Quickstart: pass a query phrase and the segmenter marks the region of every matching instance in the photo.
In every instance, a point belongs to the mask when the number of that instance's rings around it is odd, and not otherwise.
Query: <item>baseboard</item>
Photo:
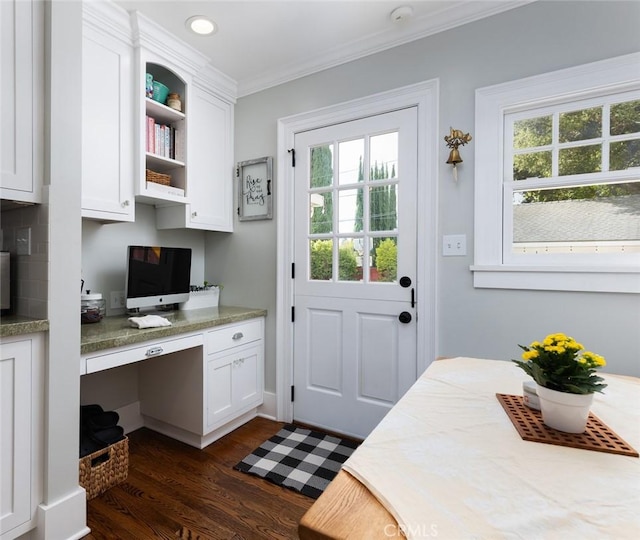
[[[256,417],[257,413],[255,407],[240,416],[226,423],[209,433],[203,436],[193,433],[149,416],[144,416],[144,426],[167,436],[199,449],[202,449]]]
[[[276,394],[265,392],[263,404],[256,409],[252,409],[239,417],[203,437],[166,423],[148,416],[143,416],[140,411],[140,401],[135,402],[115,410],[119,415],[119,424],[126,434],[144,427],[157,431],[182,442],[201,449],[245,423],[256,416],[258,416],[272,420],[276,420]]]
[[[75,540],[82,538],[91,532],[86,525],[86,492],[83,488],[79,487],[64,498],[47,505],[43,504],[39,505],[37,512],[37,527],[33,536],[36,540],[61,539]]]
[[[258,416],[268,419],[273,420],[277,420],[277,397],[275,393],[265,391],[263,394],[263,403],[258,409]]]

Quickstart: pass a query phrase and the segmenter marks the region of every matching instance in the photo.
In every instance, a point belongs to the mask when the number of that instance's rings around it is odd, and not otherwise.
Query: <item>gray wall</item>
[[[107,315],[118,314],[110,306],[110,291],[121,291],[125,289],[126,260],[127,254],[126,249],[128,245],[141,245],[187,247],[192,249],[191,284],[202,284],[204,277],[204,232],[196,230],[156,230],[155,208],[149,205],[136,204],[136,223],[102,223],[90,220],[83,220],[82,229],[82,279],[84,279],[84,291],[89,290],[94,293],[102,293],[107,303]]]
[[[192,248],[191,284],[200,284],[205,280],[214,281],[204,275],[204,232],[196,230],[157,230],[155,223],[155,208],[149,205],[136,204],[136,223],[115,223],[103,224],[90,220],[82,220],[82,274],[85,290],[102,293],[107,303],[107,315],[122,314],[125,310],[110,310],[110,291],[122,291],[125,287],[126,261],[126,246],[135,244],[186,247]],[[115,409],[138,401],[138,365],[133,365],[81,377],[80,404],[99,403],[104,409]]]
[[[236,107],[235,158],[239,161],[276,154],[276,122],[280,118],[434,78],[440,79],[440,132],[443,137],[451,126],[474,134],[474,93],[477,88],[633,52],[640,50],[640,35],[637,24],[640,19],[640,2],[538,2],[239,99]],[[607,358],[609,372],[640,375],[640,342],[638,335],[640,320],[640,301],[636,295],[615,294],[474,289],[469,267],[473,262],[473,192],[474,142],[461,149],[464,162],[459,169],[459,183],[453,183],[449,166],[444,164],[449,151],[442,141],[440,157],[439,196],[439,234],[467,234],[467,257],[438,257],[437,312],[438,354],[507,359],[519,356],[518,343],[528,343],[551,332],[564,331]],[[206,269],[224,284],[224,303],[267,308],[266,389],[275,392],[276,382],[275,334],[276,220],[236,223],[234,235],[208,234],[206,241]]]

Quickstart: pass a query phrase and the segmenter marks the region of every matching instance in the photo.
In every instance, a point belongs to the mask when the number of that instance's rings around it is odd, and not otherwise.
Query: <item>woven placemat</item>
[[[519,434],[523,440],[577,448],[588,450],[638,457],[638,452],[621,438],[596,416],[591,413],[589,415],[585,432],[581,434],[575,434],[565,433],[546,426],[543,422],[541,412],[530,408],[524,404],[522,396],[496,393],[496,396]]]

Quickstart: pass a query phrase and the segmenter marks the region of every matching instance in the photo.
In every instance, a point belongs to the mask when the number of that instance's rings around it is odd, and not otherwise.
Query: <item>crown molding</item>
[[[284,65],[281,69],[264,73],[238,81],[238,97],[242,97],[321,71],[334,67],[401,45],[463,25],[513,9],[523,6],[538,0],[509,0],[477,1],[469,0],[465,4],[452,7],[445,7],[438,12],[411,20],[410,24],[413,29],[393,38],[397,31],[395,26],[362,39],[353,41],[343,46],[330,49],[321,57],[307,62]]]
[[[98,1],[86,1],[82,3],[82,13],[83,23],[89,25],[93,29],[118,39],[129,46],[133,46],[133,41],[131,33],[131,23],[129,13],[121,7],[110,1],[96,0]]]
[[[184,68],[192,74],[197,73],[210,63],[210,59],[201,52],[170,34],[167,30],[138,11],[131,11],[130,14],[133,33],[134,46],[142,48],[155,53],[176,65]]]

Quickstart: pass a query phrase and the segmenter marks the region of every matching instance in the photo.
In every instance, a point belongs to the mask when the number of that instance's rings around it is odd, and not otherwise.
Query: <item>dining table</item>
[[[511,361],[477,358],[460,357],[432,362],[405,395],[399,400],[350,457],[336,477],[300,520],[298,531],[301,540],[401,538],[416,539],[433,538],[457,540],[501,539],[552,540],[578,539],[621,540],[640,537],[640,379],[635,377],[600,372],[607,385],[603,392],[595,394],[586,433],[579,435],[565,434],[544,426],[539,411],[528,408],[522,399],[523,383],[531,379]],[[518,414],[537,427],[532,439],[518,422]],[[508,401],[517,413],[509,412]]]

